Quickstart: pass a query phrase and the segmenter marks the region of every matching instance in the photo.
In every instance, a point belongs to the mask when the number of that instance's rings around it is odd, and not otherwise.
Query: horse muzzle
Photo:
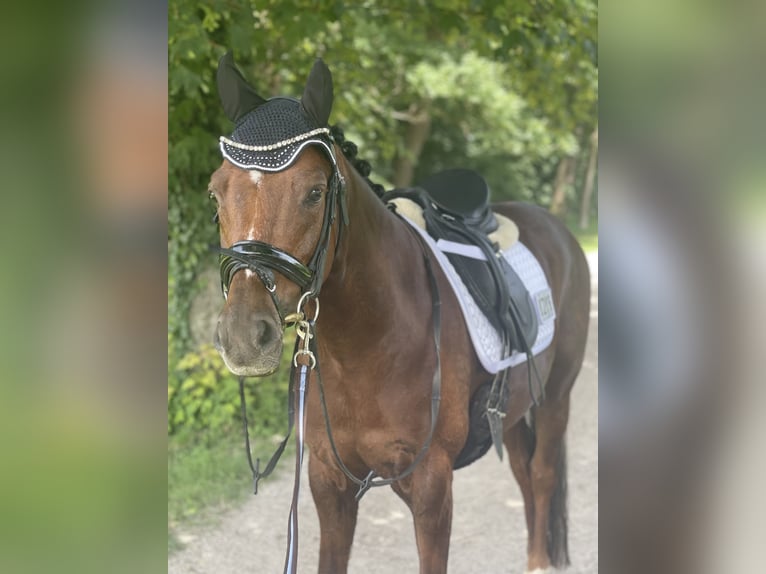
[[[260,311],[245,313],[228,313],[225,309],[219,320],[213,342],[230,371],[238,376],[263,376],[271,374],[278,368],[282,352],[283,334],[280,322],[270,314]]]

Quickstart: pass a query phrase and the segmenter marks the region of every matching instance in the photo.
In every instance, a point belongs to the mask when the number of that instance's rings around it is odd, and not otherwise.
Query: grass
[[[252,495],[251,486],[251,473],[247,463],[241,433],[234,432],[229,436],[215,439],[211,437],[168,437],[168,554],[184,547],[178,537],[181,528],[210,523],[225,510],[244,500],[248,495]],[[262,459],[270,455],[271,441],[255,438]]]

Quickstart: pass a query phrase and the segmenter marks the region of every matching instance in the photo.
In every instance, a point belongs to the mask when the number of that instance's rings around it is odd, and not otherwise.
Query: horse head
[[[225,113],[236,124],[232,136],[219,138],[223,162],[210,179],[209,192],[216,204],[221,246],[221,281],[226,301],[218,321],[214,339],[216,347],[230,370],[240,376],[260,376],[269,374],[277,369],[281,355],[285,324],[301,305],[316,298],[330,269],[339,237],[338,215],[345,214],[344,184],[327,124],[332,104],[332,80],[329,70],[320,59],[314,64],[301,99],[278,97],[267,100],[258,95],[235,67],[228,53],[220,60],[217,82]]]

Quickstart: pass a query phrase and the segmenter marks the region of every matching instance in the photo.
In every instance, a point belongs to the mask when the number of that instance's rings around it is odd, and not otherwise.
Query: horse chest
[[[359,470],[374,469],[381,477],[392,476],[404,470],[413,460],[428,429],[428,418],[413,416],[413,407],[424,413],[428,412],[428,403],[413,405],[412,399],[399,393],[370,394],[365,397],[355,393],[339,392],[333,395],[330,384],[325,386],[325,396],[333,440],[344,463]],[[307,439],[312,450],[321,461],[330,466],[336,466],[319,397],[317,392],[310,395]]]

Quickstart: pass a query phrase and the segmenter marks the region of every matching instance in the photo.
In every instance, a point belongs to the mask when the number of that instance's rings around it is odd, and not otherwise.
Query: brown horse
[[[211,179],[210,190],[217,202],[223,248],[247,239],[275,246],[306,264],[314,252],[322,233],[324,206],[335,168],[344,178],[349,223],[341,233],[340,202],[331,228],[327,258],[321,274],[321,314],[316,325],[317,350],[333,434],[341,460],[356,476],[364,477],[372,470],[382,478],[400,474],[413,461],[429,433],[432,380],[437,363],[432,321],[432,296],[421,243],[401,219],[387,209],[336,144],[334,148],[337,169],[322,146],[306,145],[287,168],[273,172],[244,169],[226,159]],[[513,368],[507,384],[510,392],[504,424],[504,443],[523,497],[528,531],[528,571],[567,566],[565,433],[569,414],[569,396],[583,359],[589,316],[590,283],[587,262],[577,242],[561,222],[541,208],[521,203],[502,203],[493,208],[518,224],[521,240],[539,260],[552,289],[557,314],[553,344],[534,359],[546,389],[545,400],[526,418],[532,404],[525,363]],[[469,425],[469,404],[476,389],[493,377],[483,370],[474,352],[459,305],[443,272],[433,265],[441,295],[441,342],[442,402],[430,447],[413,473],[391,486],[412,511],[421,573],[446,573],[451,529],[453,464],[466,441]],[[283,346],[283,310],[294,310],[303,291],[292,281],[277,273],[270,293],[257,273],[249,270],[232,276],[216,335],[216,346],[234,374],[253,376],[268,374],[277,367]],[[310,448],[309,478],[321,528],[319,573],[346,573],[357,517],[356,489],[337,465],[329,443],[316,384],[308,390],[306,440]]]

